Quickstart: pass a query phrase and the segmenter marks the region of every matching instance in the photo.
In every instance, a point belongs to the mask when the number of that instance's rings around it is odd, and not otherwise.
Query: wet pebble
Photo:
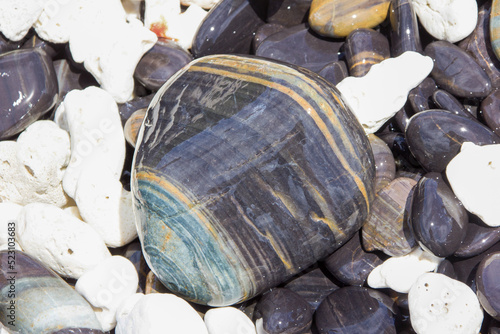
[[[344,48],[346,60],[349,67],[349,73],[351,76],[360,77],[365,75],[370,70],[371,66],[380,62],[390,57],[389,43],[386,37],[382,34],[372,29],[356,29],[347,36]]]
[[[389,10],[389,15],[391,27],[390,40],[391,38],[391,55],[394,57],[398,56],[407,51],[413,51],[421,53],[423,52],[420,40],[418,24],[413,2],[410,0],[391,0],[391,4]]]
[[[396,170],[394,159],[392,152],[385,142],[373,134],[369,134],[368,136],[375,160],[376,173],[375,180],[375,191],[376,193],[382,189],[388,184],[395,178]]]
[[[498,278],[500,274],[500,251],[489,255],[481,261],[477,270],[476,277],[477,295],[482,306],[487,313],[497,320],[500,320],[500,282]]]
[[[495,90],[482,101],[480,108],[485,122],[489,127],[495,134],[500,135],[500,90]]]

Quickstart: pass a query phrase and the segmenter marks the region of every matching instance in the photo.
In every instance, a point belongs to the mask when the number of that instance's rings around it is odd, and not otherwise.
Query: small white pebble
[[[223,307],[219,308],[214,308],[209,310],[205,313],[204,320],[209,334],[234,334],[238,333],[251,334],[256,334],[255,326],[248,316],[241,311],[233,307]]]
[[[483,319],[483,312],[475,293],[465,284],[442,274],[434,273],[427,273],[420,276],[410,289],[408,296],[409,311],[412,326],[417,334],[475,334],[479,333]]]

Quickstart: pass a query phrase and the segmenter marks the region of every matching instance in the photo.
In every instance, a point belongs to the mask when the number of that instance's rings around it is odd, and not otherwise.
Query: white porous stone
[[[118,306],[116,312],[116,316],[117,322],[121,320],[119,319],[124,319],[129,316],[130,313],[138,301],[144,297],[145,295],[142,293],[135,293],[125,298]]]
[[[101,324],[103,331],[109,331],[116,326],[116,310],[123,300],[136,293],[138,282],[138,274],[133,264],[128,259],[121,256],[113,256],[108,258],[95,267],[85,272],[78,280],[75,286],[76,291],[82,295],[91,305],[96,313],[97,318]]]
[[[42,2],[39,0],[0,0],[0,32],[2,32],[4,36],[13,41],[19,41],[25,36],[34,23],[39,17],[43,9]]]
[[[195,334],[209,334],[203,320],[193,308],[184,300],[172,294],[162,294],[156,293],[146,295],[138,300],[128,315],[129,316],[117,318],[118,322],[114,332],[117,334],[134,334],[138,333],[145,334],[170,333]]]
[[[84,5],[84,0],[73,0],[69,1],[63,0],[55,0],[53,1],[44,1],[44,5],[43,10],[37,21],[33,25],[38,36],[47,41],[55,43],[67,43],[69,40],[72,28],[77,19],[80,6]]]
[[[336,87],[342,94],[345,101],[359,121],[367,134],[376,132],[387,120],[393,116],[403,107],[406,102],[409,91],[422,82],[428,75],[431,71],[434,63],[431,58],[427,56],[423,56],[416,52],[408,51],[397,57],[387,59],[378,64],[373,65],[367,74],[362,77],[348,77],[341,81]]]
[[[110,254],[102,239],[94,229],[56,206],[39,203],[34,203],[26,206],[22,209],[18,218],[19,226],[17,233],[18,242],[25,252],[43,263],[62,276],[78,279],[83,273],[99,264],[111,255]]]
[[[442,274],[434,273],[427,273],[420,276],[410,290],[408,296],[409,310],[412,326],[417,334],[474,334],[479,333],[483,319],[483,313],[475,293],[465,284]]]
[[[233,307],[223,307],[221,308],[214,308],[207,311],[204,317],[205,324],[209,334],[233,334],[237,333],[252,334],[256,334],[255,326],[245,313]]]
[[[180,0],[146,0],[145,19],[145,26],[153,31],[155,31],[159,37],[167,37],[176,41],[182,47],[187,50],[191,48],[193,39],[199,26],[208,13],[196,4],[192,4],[187,8],[185,12],[181,12]]]
[[[202,8],[206,9],[210,9],[222,0],[181,0],[181,4],[184,6],[196,5]]]
[[[83,219],[80,214],[79,210],[77,206],[70,206],[63,209],[66,213],[73,215],[75,217],[80,220],[84,220]]]
[[[461,152],[452,159],[447,166],[446,170],[446,174],[454,193],[468,211],[478,216],[483,222],[489,226],[496,227],[500,226],[500,144],[479,146],[470,142],[466,142],[462,144]]]
[[[14,248],[17,250],[22,250],[19,246],[18,242],[15,241],[16,234],[18,230],[18,216],[21,211],[23,207],[15,203],[1,202],[0,205],[0,250],[5,250],[9,249],[9,238],[14,238],[14,240],[10,239],[14,242]],[[13,234],[9,235],[10,232],[13,232]]]
[[[440,40],[445,40],[454,43],[463,39],[469,35],[476,27],[478,16],[478,8],[476,0],[412,0],[414,9],[418,16],[420,22],[429,34]]]
[[[418,247],[410,253],[406,255],[398,257],[392,257],[383,262],[382,264],[374,268],[369,275],[367,281],[368,285],[373,288],[389,288],[401,293],[408,293],[411,287],[418,277],[424,273],[436,270],[439,264],[443,259],[435,256],[429,252],[424,251]]]
[[[16,142],[10,141],[0,141],[0,200],[24,205],[35,202],[40,202],[60,206],[67,205],[68,199],[62,187],[62,181],[70,155],[70,142],[68,133],[60,128],[52,121],[45,120],[35,122],[22,132]]]
[[[74,90],[69,92],[56,111],[55,119],[61,127],[69,130],[71,141],[71,159],[63,179],[63,188],[70,197],[75,198],[77,182],[82,172],[86,169],[97,167],[109,170],[112,174],[113,179],[119,180],[122,171],[125,155],[125,141],[117,104],[108,92],[96,87],[89,87],[84,90]]]
[[[75,196],[75,201],[83,220],[93,227],[101,236],[108,247],[120,247],[127,244],[137,237],[137,231],[134,218],[131,193],[123,189],[121,182],[115,179],[111,173],[107,170],[95,166],[82,172],[77,185]]]

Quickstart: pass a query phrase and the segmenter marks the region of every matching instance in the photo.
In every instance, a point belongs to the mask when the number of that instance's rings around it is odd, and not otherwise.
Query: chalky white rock
[[[208,9],[210,9],[220,2],[222,0],[181,0],[181,4],[184,6],[196,5],[204,9],[210,10]]]
[[[464,142],[462,146],[460,153],[453,158],[448,164],[446,170],[446,174],[453,191],[457,197],[468,211],[478,216],[483,222],[489,226],[496,227],[500,226],[500,207],[499,203],[500,195],[500,144],[479,146],[469,142]]]
[[[32,26],[37,20],[41,14],[43,9],[42,2],[38,0],[0,0],[0,32],[11,41],[20,41],[25,36]]]
[[[0,200],[25,205],[30,203],[39,202],[61,206],[67,205],[68,198],[63,189],[62,181],[70,155],[70,141],[68,133],[60,128],[52,121],[45,120],[35,122],[22,132],[16,142],[10,141],[0,141]]]
[[[91,305],[96,313],[97,318],[101,324],[103,331],[109,331],[116,326],[116,310],[123,300],[136,293],[138,282],[138,274],[133,264],[127,259],[121,256],[113,256],[106,259],[95,267],[85,272],[78,280],[75,286],[75,290],[83,296]]]
[[[367,74],[362,77],[347,77],[335,86],[342,94],[345,101],[359,121],[367,134],[376,132],[387,120],[393,116],[403,107],[406,102],[409,91],[422,82],[432,70],[434,62],[429,56],[423,56],[416,52],[408,51],[397,57],[387,59],[378,64],[373,65]]]
[[[410,289],[408,296],[409,312],[412,326],[417,334],[471,334],[479,333],[483,319],[483,312],[475,293],[465,284],[442,274],[434,273],[427,273],[420,276]]]
[[[34,203],[24,206],[18,217],[19,224],[17,234],[17,239],[21,247],[27,254],[40,261],[46,266],[62,276],[78,279],[83,273],[92,268],[111,256],[101,237],[93,228],[57,207],[52,205],[39,203]]]
[[[18,229],[18,220],[17,218],[23,207],[15,203],[1,202],[0,205],[0,250],[5,250],[9,249],[9,238],[14,238],[14,248],[17,250],[22,250],[19,245],[15,240],[15,235]],[[13,232],[13,236],[9,236],[9,232]],[[11,244],[12,247],[12,241]]]
[[[373,288],[389,288],[401,293],[408,293],[414,282],[424,273],[436,270],[439,264],[443,259],[435,256],[431,253],[425,251],[418,247],[410,253],[406,255],[398,257],[392,257],[383,262],[382,264],[374,268],[369,275],[367,281],[368,285]]]
[[[476,27],[478,16],[478,8],[476,0],[412,0],[413,6],[421,24],[430,35],[440,40],[445,40],[454,43],[463,39],[469,35]]]
[[[144,334],[171,333],[194,334],[209,334],[203,320],[193,308],[184,300],[172,294],[163,294],[155,293],[146,295],[137,301],[127,317],[119,317],[115,331],[116,334],[134,334],[139,333]]]
[[[119,319],[124,319],[128,316],[139,300],[146,296],[142,293],[135,293],[125,298],[118,306],[116,310],[116,316],[117,322],[122,321]]]
[[[204,317],[205,324],[209,334],[233,334],[237,333],[252,334],[256,334],[255,326],[245,313],[233,307],[222,307],[220,308],[214,308],[207,311]]]
[[[43,10],[37,21],[33,25],[38,36],[47,41],[55,43],[65,43],[69,42],[70,35],[74,24],[77,20],[80,6],[84,5],[84,0],[73,0],[71,1],[59,0],[53,1],[45,1],[43,4]]]

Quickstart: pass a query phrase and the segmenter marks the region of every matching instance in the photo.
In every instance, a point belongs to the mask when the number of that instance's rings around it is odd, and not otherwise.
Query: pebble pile
[[[197,334],[464,333],[500,333],[500,0],[15,0],[0,0],[0,334],[148,334],[171,333]]]

